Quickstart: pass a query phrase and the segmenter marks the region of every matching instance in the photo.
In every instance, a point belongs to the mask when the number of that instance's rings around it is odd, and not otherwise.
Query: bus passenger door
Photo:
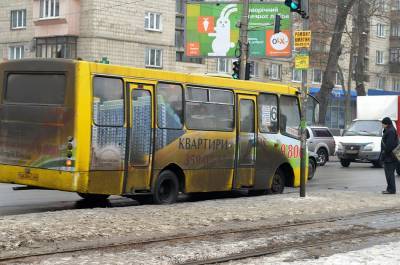
[[[125,153],[126,155],[126,165],[125,185],[124,189],[125,193],[130,193],[148,191],[150,188],[151,166],[152,165],[153,135],[154,114],[153,113],[153,96],[154,86],[150,84],[128,83],[128,87],[127,92],[130,94],[127,97],[129,102],[128,115],[127,149]]]
[[[236,160],[236,167],[233,188],[236,189],[252,187],[254,184],[255,169],[256,153],[256,144],[257,140],[256,129],[256,96],[244,95],[239,94],[237,100],[238,104],[237,119],[237,137]]]

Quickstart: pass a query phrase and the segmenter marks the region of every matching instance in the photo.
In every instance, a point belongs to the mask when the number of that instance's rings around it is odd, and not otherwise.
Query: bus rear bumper
[[[88,176],[88,172],[65,171],[59,170],[35,168],[30,167],[6,165],[0,163],[0,183],[6,183],[17,184],[50,189],[75,192],[84,192],[87,190]]]

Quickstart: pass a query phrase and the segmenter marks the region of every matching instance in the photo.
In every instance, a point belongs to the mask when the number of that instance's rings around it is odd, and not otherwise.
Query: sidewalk
[[[327,191],[311,192],[304,198],[299,198],[298,194],[286,194],[271,196],[245,197],[181,203],[163,206],[155,205],[136,206],[121,208],[84,209],[10,216],[0,217],[0,258],[15,254],[33,253],[39,250],[51,250],[90,245],[100,245],[111,242],[137,241],[175,235],[192,234],[197,232],[216,231],[223,229],[280,224],[289,222],[347,215],[356,213],[400,206],[400,195],[385,195],[368,192],[342,192],[325,190]]]

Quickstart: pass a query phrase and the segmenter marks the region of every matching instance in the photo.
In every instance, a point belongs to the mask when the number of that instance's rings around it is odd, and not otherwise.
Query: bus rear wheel
[[[110,195],[100,194],[81,193],[78,192],[78,195],[82,198],[89,201],[103,201],[107,199]]]
[[[273,177],[272,183],[271,187],[269,191],[270,194],[279,194],[283,193],[285,185],[285,177],[282,171],[278,169]]]
[[[178,179],[175,173],[169,170],[164,171],[159,174],[155,187],[153,195],[153,200],[155,204],[171,204],[176,202],[178,196],[179,188],[179,184]]]

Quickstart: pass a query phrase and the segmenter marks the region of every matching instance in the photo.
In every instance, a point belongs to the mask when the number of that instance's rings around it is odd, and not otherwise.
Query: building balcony
[[[33,0],[33,17],[37,19],[34,20],[34,37],[37,38],[49,37],[58,36],[79,36],[80,20],[80,0],[59,0],[59,5],[55,6],[51,6],[51,8],[43,8],[41,5],[41,1],[37,0]]]
[[[392,47],[400,47],[400,36],[390,36],[390,41],[389,46]]]
[[[389,73],[395,73],[393,74],[400,73],[400,62],[390,62],[389,65]]]
[[[400,21],[400,10],[391,10],[390,13],[390,20],[393,21]]]

